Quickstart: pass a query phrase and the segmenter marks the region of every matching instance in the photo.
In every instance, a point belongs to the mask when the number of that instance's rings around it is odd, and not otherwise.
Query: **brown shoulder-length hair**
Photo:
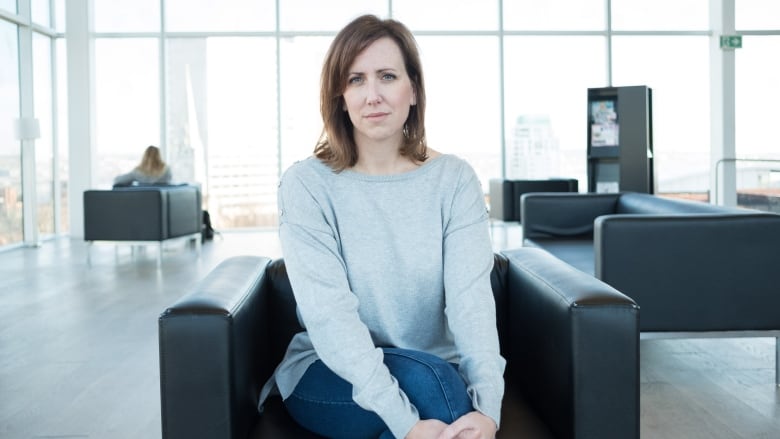
[[[400,149],[401,154],[419,162],[427,160],[427,146],[424,121],[425,107],[425,95],[422,68],[416,41],[407,27],[398,21],[390,19],[380,19],[373,15],[363,15],[352,21],[337,34],[328,51],[322,68],[320,99],[320,110],[324,125],[322,133],[314,151],[315,156],[338,172],[355,165],[359,156],[353,133],[353,126],[348,114],[344,109],[344,101],[343,94],[347,85],[349,69],[359,54],[370,45],[381,38],[391,38],[398,46],[404,59],[405,68],[410,79],[417,104],[411,107],[404,129],[404,142]]]

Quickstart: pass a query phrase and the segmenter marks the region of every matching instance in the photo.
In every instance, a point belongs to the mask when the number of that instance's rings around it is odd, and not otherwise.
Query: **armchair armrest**
[[[574,193],[528,193],[521,196],[522,233],[524,239],[532,239],[559,236],[573,237],[591,235],[593,231],[593,222],[598,216],[615,213],[619,194]]]
[[[607,215],[596,219],[594,238],[595,276],[634,299],[644,309],[640,331],[710,331],[780,329],[780,297],[777,293],[777,253],[780,248],[780,215],[765,213],[681,214],[676,215],[644,214]]]
[[[159,345],[162,425],[162,438],[167,439],[189,439],[208,438],[245,439],[258,416],[257,409],[258,392],[264,381],[272,372],[274,366],[273,359],[262,362],[270,348],[269,338],[261,336],[267,329],[268,278],[265,272],[270,260],[266,258],[245,256],[231,258],[223,262],[195,287],[194,291],[181,299],[162,313],[159,319]]]
[[[172,238],[197,233],[201,233],[203,218],[200,189],[194,186],[176,186],[166,190],[167,194],[168,226],[168,237]]]
[[[503,252],[509,261],[507,271],[507,303],[509,310],[509,336],[511,341],[506,347],[508,379],[515,383],[532,406],[557,437],[578,438],[639,438],[639,310],[634,301],[598,279],[574,268],[542,250],[533,247]]]

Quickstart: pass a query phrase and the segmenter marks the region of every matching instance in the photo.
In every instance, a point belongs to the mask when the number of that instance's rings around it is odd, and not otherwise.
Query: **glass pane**
[[[735,22],[737,30],[780,30],[780,1],[774,0],[735,0]]]
[[[282,31],[337,31],[354,18],[361,15],[370,13],[382,17],[386,17],[388,12],[387,2],[383,0],[341,0],[337,2],[316,0],[285,0],[280,3],[280,27]]]
[[[297,37],[281,39],[281,75],[280,79],[281,99],[281,151],[282,157],[280,169],[284,170],[294,162],[312,155],[315,146],[323,127],[322,119],[319,110],[320,77],[323,60],[333,38],[327,37]]]
[[[54,234],[53,159],[53,139],[52,126],[53,122],[52,87],[51,41],[49,37],[33,33],[33,88],[35,117],[39,120],[40,128],[40,136],[35,143],[36,192],[37,200],[38,230],[41,235]]]
[[[60,198],[58,202],[60,203],[60,232],[65,234],[69,232],[68,197],[69,165],[68,116],[67,75],[67,59],[66,42],[64,38],[60,38],[56,40],[57,85],[57,106],[56,110],[57,130],[57,164],[59,172]]]
[[[606,43],[603,37],[568,37],[562,36],[540,37],[523,37],[508,37],[505,42],[505,62],[506,161],[507,178],[522,179],[543,179],[555,177],[577,178],[581,189],[587,187],[586,151],[587,128],[587,88],[604,86],[607,80]]]
[[[0,9],[2,9],[11,12],[12,14],[16,14],[17,12],[17,4],[16,0],[0,0]]]
[[[160,138],[160,113],[158,51],[157,39],[146,38],[126,39],[116,39],[98,38],[95,43],[96,136],[97,172],[95,183],[102,187],[111,187],[115,175],[128,172],[138,164],[145,148],[149,145],[157,145]]]
[[[54,0],[55,10],[55,24],[54,22],[55,30],[58,32],[64,33],[66,30],[66,9],[65,11],[66,4],[66,0]]]
[[[94,0],[94,24],[96,32],[141,32],[146,31],[155,32],[160,30],[160,0]]]
[[[428,0],[424,1],[412,0],[392,0],[393,17],[401,21],[413,30],[497,30],[499,26],[498,2],[494,0],[485,1],[461,0]]]
[[[201,183],[205,205],[216,229],[273,226],[277,225],[276,190],[278,181],[276,68],[275,63],[276,44],[273,38],[217,38],[168,39],[168,58],[166,68],[168,155],[175,181]]]
[[[604,30],[606,26],[606,4],[605,0],[548,0],[544,1],[532,0],[503,0],[503,9],[504,29],[509,31],[540,30]]]
[[[50,8],[50,0],[31,0],[31,10],[32,18],[33,22],[47,27],[51,27]]]
[[[17,26],[0,20],[0,65],[4,66],[0,71],[0,246],[21,242],[23,238],[21,176],[21,149],[14,130],[15,121],[19,118],[19,88],[18,75],[19,61],[17,31]]]
[[[273,31],[275,27],[275,0],[166,0],[166,29],[173,32],[182,31],[202,32],[209,31]]]
[[[736,157],[773,160],[780,160],[780,148],[778,148],[780,109],[774,104],[780,100],[780,62],[776,55],[780,46],[780,36],[744,36],[743,48],[739,50],[736,60]],[[737,179],[738,204],[780,213],[780,163],[769,161],[739,163]]]
[[[487,192],[489,179],[500,175],[501,166],[500,113],[499,50],[497,37],[418,37],[423,67],[427,101],[426,118],[426,132],[430,148],[445,153],[455,154],[468,161],[475,169],[483,185],[483,190]]]
[[[614,30],[678,30],[682,31],[703,30],[709,30],[709,0],[611,0],[612,24]]]
[[[709,187],[710,161],[709,37],[704,36],[624,36],[613,38],[613,81],[615,86],[646,85],[652,88],[653,110],[653,143],[656,184],[658,193],[698,194],[705,198]]]

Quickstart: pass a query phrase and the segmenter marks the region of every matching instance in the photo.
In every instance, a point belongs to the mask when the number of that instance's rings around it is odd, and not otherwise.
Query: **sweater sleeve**
[[[127,173],[116,176],[113,183],[115,185],[128,185],[134,182],[135,180],[135,173],[136,172],[132,171]]]
[[[158,183],[167,184],[171,182],[172,180],[172,174],[171,167],[167,165],[166,165],[163,173],[160,177],[159,176]]]
[[[468,384],[468,389],[474,408],[494,420],[499,426],[501,405],[504,392],[503,376],[505,361],[500,355],[497,329],[495,304],[490,281],[490,275],[494,260],[489,234],[486,206],[482,189],[476,175],[470,167],[465,167],[453,200],[449,220],[445,225],[444,242],[444,275],[447,319],[460,356],[460,369]]]
[[[325,191],[317,192],[316,186],[319,182],[292,166],[283,177],[278,192],[280,212],[280,239],[288,273],[303,323],[318,357],[326,366],[353,386],[353,399],[359,406],[377,413],[396,437],[403,438],[419,419],[419,415],[383,362],[383,351],[374,345],[367,327],[361,320],[358,313],[358,298],[350,291],[345,262],[341,256],[336,221],[327,205]]]

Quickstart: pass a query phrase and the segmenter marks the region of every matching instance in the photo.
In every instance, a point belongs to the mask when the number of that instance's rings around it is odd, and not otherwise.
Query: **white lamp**
[[[17,140],[34,140],[40,137],[40,125],[38,119],[31,117],[24,117],[16,120],[15,123],[15,134]]]

